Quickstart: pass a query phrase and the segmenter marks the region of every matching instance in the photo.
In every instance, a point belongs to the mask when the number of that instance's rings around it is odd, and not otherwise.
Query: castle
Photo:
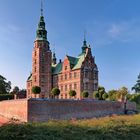
[[[37,86],[41,87],[41,92],[39,96],[37,97],[45,97],[49,98],[51,96],[51,92],[52,88],[57,87],[60,89],[60,93],[59,98],[62,99],[70,99],[69,94],[68,94],[70,90],[75,90],[76,94],[75,98],[77,99],[81,99],[82,97],[81,93],[86,90],[89,94],[89,98],[93,98],[93,91],[96,91],[98,87],[98,69],[96,64],[95,63],[95,59],[92,55],[91,49],[90,45],[87,45],[86,39],[84,39],[81,52],[77,57],[73,57],[68,55],[67,54],[62,62],[61,59],[58,63],[54,52],[53,54],[50,48],[50,44],[47,38],[47,31],[45,28],[45,23],[43,14],[43,10],[41,7],[41,14],[36,33],[36,38],[34,42],[34,46],[32,54],[32,71],[30,75],[27,80],[27,98],[34,97],[34,93],[33,95],[31,90],[33,86]]]

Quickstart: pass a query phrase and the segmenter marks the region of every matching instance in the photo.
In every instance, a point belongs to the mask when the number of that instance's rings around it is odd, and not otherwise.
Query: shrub
[[[89,95],[90,94],[86,91],[84,91],[82,92],[83,98],[87,98]]]
[[[38,86],[34,86],[32,87],[32,91],[36,96],[36,94],[40,94],[41,90],[42,89]]]
[[[93,94],[94,98],[97,99],[99,98],[99,92],[98,91],[94,91]]]
[[[56,88],[53,88],[51,92],[54,97],[57,96],[59,96],[60,92],[59,88],[55,87]]]
[[[105,88],[101,86],[99,86],[97,90],[97,91],[94,92],[93,95],[96,99],[100,100],[104,100],[103,95],[106,94]]]
[[[70,90],[69,93],[70,97],[74,97],[76,95],[76,91],[74,90]]]

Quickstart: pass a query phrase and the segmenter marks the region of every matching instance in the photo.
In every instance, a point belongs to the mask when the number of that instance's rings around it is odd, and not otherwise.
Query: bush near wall
[[[14,99],[14,95],[12,94],[0,94],[0,101],[5,100],[9,100]]]

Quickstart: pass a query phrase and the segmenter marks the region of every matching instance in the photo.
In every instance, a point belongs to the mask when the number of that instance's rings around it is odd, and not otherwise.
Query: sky
[[[51,50],[56,52],[57,59],[64,59],[65,55],[77,56],[81,52],[84,36],[84,32],[86,29],[86,37],[87,43],[91,45],[93,57],[95,55],[95,60],[99,70],[99,84],[105,87],[107,91],[113,89],[118,89],[125,85],[130,91],[132,86],[136,83],[137,77],[140,72],[140,7],[139,9],[140,1],[138,0],[43,0],[44,13],[43,14],[45,18],[46,26],[48,33],[48,39],[50,43]],[[0,0],[0,75],[5,76],[8,80],[12,82],[12,87],[17,86],[21,88],[26,88],[26,81],[31,71],[32,59],[31,57],[38,23],[40,15],[41,0]]]

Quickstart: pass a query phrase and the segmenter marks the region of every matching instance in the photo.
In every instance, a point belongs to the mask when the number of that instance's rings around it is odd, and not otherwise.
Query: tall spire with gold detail
[[[41,1],[41,14],[39,24],[38,22],[38,27],[36,33],[36,40],[46,40],[47,42],[47,32],[45,28],[45,23],[43,13],[43,4],[42,0]]]

